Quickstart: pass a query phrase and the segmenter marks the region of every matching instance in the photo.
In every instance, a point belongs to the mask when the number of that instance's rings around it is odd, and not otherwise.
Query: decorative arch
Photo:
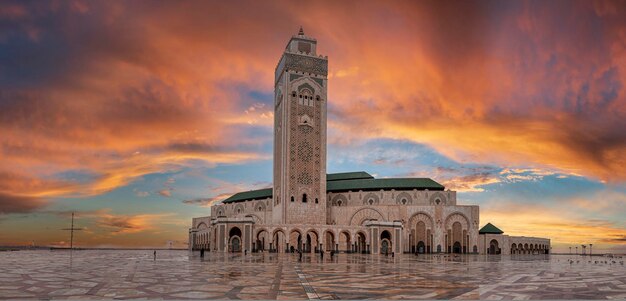
[[[469,220],[465,215],[459,212],[453,212],[446,217],[444,225],[445,225],[445,233],[446,251],[449,253],[467,253],[468,248],[469,244],[469,235],[467,234],[470,225]]]
[[[256,205],[255,203],[255,211],[260,212],[266,211],[266,206],[264,201],[259,201],[259,203],[258,201]]]
[[[385,221],[383,214],[381,214],[378,210],[371,208],[362,208],[353,214],[350,220],[350,221],[349,225],[356,226],[354,225],[359,226],[363,224],[366,220],[376,220]]]
[[[411,253],[431,253],[433,249],[433,239],[432,234],[434,227],[434,222],[432,217],[428,213],[421,211],[415,213],[410,217],[407,229],[408,233],[408,243]]]
[[[433,193],[429,198],[429,202],[431,205],[435,205],[446,204],[447,202],[447,200],[444,194],[440,192],[435,192],[437,193]],[[438,199],[441,202],[437,202]]]
[[[254,247],[255,251],[263,251],[267,249],[271,238],[270,239],[269,233],[266,228],[261,228],[257,230],[256,229],[254,237],[255,243]]]
[[[208,228],[207,224],[203,222],[200,222],[197,227],[197,229],[204,229]]]
[[[277,228],[273,230],[272,231],[271,233],[272,237],[278,233],[279,232],[281,232],[284,236],[286,231],[284,229],[280,228]]]
[[[427,227],[433,228],[434,226],[433,218],[426,212],[422,211],[421,211],[414,213],[409,219],[409,224],[412,226],[418,222],[419,221],[424,221]]]
[[[305,241],[304,251],[307,252],[313,252],[317,250],[320,242],[320,237],[318,231],[312,228],[309,228],[309,229],[305,231],[305,235],[304,236]]]
[[[299,93],[303,93],[306,89],[311,94],[315,94],[316,90],[314,87],[309,84],[309,82],[305,82],[297,86],[297,89]]]
[[[323,88],[320,83],[317,82],[307,77],[301,77],[292,81],[292,87],[295,87],[296,92],[301,92],[303,88],[304,89],[308,89],[313,93],[317,95],[319,95],[321,90],[323,89]]]
[[[259,234],[264,231],[269,235],[269,231],[266,228],[262,227],[261,228],[255,229],[254,233],[254,237],[258,237]]]
[[[470,223],[468,218],[463,213],[459,212],[454,212],[450,214],[446,217],[445,223],[446,229],[449,229],[453,223],[458,221],[459,222],[464,226],[464,229],[469,229]]]
[[[272,245],[270,245],[274,252],[281,252],[285,251],[285,249],[286,245],[284,244],[288,241],[289,237],[286,233],[286,231],[282,228],[277,228],[272,231],[272,233],[270,239]]]
[[[313,118],[306,114],[307,113],[300,115],[298,118],[298,124],[301,125],[313,127]]]
[[[346,196],[342,194],[338,194],[334,196],[333,197],[331,201],[331,206],[344,206],[348,204],[348,200]]]
[[[396,204],[403,205],[408,205],[413,203],[413,200],[410,194],[406,192],[400,192],[396,197]]]
[[[380,200],[377,194],[371,192],[369,193],[368,193],[362,198],[364,206],[365,205],[378,205],[380,202]]]
[[[262,219],[258,216],[254,214],[248,214],[244,217],[251,217],[253,220],[255,224],[263,224],[263,219]]]
[[[245,212],[244,208],[241,204],[237,204],[236,206],[235,204],[234,210],[234,214],[241,214]]]

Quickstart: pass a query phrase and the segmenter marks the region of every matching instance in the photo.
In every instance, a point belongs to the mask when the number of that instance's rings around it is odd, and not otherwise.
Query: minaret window
[[[295,201],[293,196],[291,196],[291,202],[294,202]]]
[[[299,104],[302,105],[310,106],[314,106],[312,92],[307,89],[304,89],[300,92],[299,97]]]
[[[307,202],[307,196],[308,195],[304,194],[302,196],[302,202],[305,203]]]

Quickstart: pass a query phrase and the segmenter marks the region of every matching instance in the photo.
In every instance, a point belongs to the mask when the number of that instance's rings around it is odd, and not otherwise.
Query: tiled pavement
[[[75,252],[63,251],[34,251],[0,252],[0,299],[138,299],[399,299],[626,299],[626,267],[621,263],[626,259],[613,259],[616,263],[603,258],[534,255],[496,256],[468,255],[464,256],[428,255],[401,255],[395,256],[339,254],[332,259],[327,254],[322,262],[317,256],[307,255],[301,263],[296,254],[265,254],[241,255],[208,253],[204,260],[197,258],[188,259],[186,251],[159,251],[157,261],[152,260],[152,251],[88,250]]]

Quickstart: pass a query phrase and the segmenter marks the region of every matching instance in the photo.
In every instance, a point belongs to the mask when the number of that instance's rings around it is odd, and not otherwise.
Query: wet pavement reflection
[[[318,254],[305,254],[300,262],[298,254],[257,253],[244,255],[240,254],[206,253],[204,259],[198,256],[188,257],[187,251],[173,250],[159,250],[155,261],[151,250],[83,250],[70,252],[65,250],[0,252],[0,299],[28,298],[45,299],[59,298],[102,299],[158,298],[175,299],[451,299],[626,299],[626,269],[621,258],[590,257],[559,255],[423,255],[403,254],[394,256],[355,254],[337,254],[332,257],[325,255],[323,261]]]

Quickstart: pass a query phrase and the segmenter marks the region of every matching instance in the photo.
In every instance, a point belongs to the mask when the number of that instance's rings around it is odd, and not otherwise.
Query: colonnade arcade
[[[511,246],[511,254],[549,254],[549,246],[545,244],[519,243],[520,244],[512,243]]]
[[[222,219],[211,227],[201,223],[193,233],[193,250],[233,252],[291,252],[300,251],[308,253],[327,252],[389,254],[402,252],[409,253],[477,253],[476,245],[471,248],[469,230],[470,224],[468,219],[464,214],[457,212],[448,215],[444,222],[436,222],[427,212],[416,212],[406,221],[387,222],[368,216],[357,219],[355,224],[347,226],[331,225],[283,225],[260,225],[249,219]],[[522,251],[532,250],[540,250],[540,246],[530,246]],[[442,228],[439,232],[435,231],[437,224]]]
[[[316,253],[322,250],[328,252],[332,251],[350,253],[364,253],[368,251],[367,236],[366,231],[353,229],[349,230],[310,228],[278,228],[260,227],[254,231],[253,252],[259,252],[266,251],[279,253],[301,251],[307,253]]]

